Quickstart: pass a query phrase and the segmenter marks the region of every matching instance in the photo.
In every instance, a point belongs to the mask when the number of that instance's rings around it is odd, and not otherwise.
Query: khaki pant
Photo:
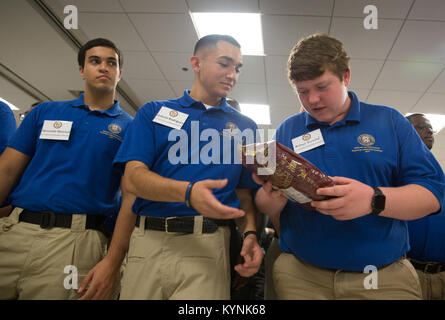
[[[378,270],[374,273],[347,272],[342,270],[334,270],[319,268],[296,258],[293,254],[282,253],[275,262],[273,269],[273,276],[276,293],[278,299],[310,299],[322,300],[326,299],[337,300],[373,299],[378,300],[389,299],[406,300],[410,299],[421,300],[421,290],[418,276],[414,268],[408,260],[404,258]],[[371,280],[371,276],[378,276]]]
[[[0,218],[0,299],[76,299],[80,297],[76,289],[91,268],[104,257],[106,249],[107,239],[101,232],[94,230],[85,230],[86,215],[73,215],[72,228],[59,228],[43,229],[38,225],[18,221],[19,214],[23,209],[15,208],[9,217]]]
[[[209,234],[203,234],[199,232],[202,221],[202,216],[195,217],[195,233],[191,234],[173,233],[143,229],[145,222],[145,217],[141,216],[140,226],[135,228],[131,237],[127,261],[122,281],[122,287],[120,299],[124,300],[135,299],[152,299],[156,300],[167,299],[199,300],[212,299],[230,299],[230,276],[229,245],[230,231],[229,227],[219,227],[215,233]]]
[[[273,282],[273,267],[276,260],[280,254],[284,252],[279,246],[277,238],[273,238],[271,243],[266,253],[265,258],[265,277],[264,300],[276,300],[276,294]]]
[[[424,272],[416,269],[417,274],[418,274],[422,290],[422,295],[424,300],[445,300],[445,271],[433,274]]]

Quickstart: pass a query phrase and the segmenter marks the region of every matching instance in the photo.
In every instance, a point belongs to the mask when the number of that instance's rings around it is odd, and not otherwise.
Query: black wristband
[[[185,203],[187,206],[187,207],[191,208],[190,197],[191,191],[194,184],[194,182],[190,182],[188,186],[187,187],[185,198]]]
[[[255,231],[254,231],[250,230],[252,231],[247,231],[243,233],[242,238],[243,242],[244,240],[248,235],[252,234],[256,235],[256,236],[258,240],[258,233]]]

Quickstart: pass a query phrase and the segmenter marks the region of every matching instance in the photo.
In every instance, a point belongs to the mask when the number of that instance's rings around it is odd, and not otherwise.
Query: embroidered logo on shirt
[[[225,126],[225,127],[220,134],[224,136],[231,137],[235,136],[236,134],[240,132],[239,128],[238,127],[235,123],[231,122],[227,122]]]
[[[122,127],[117,124],[113,124],[113,123],[108,125],[108,132],[107,130],[103,130],[99,132],[108,136],[110,137],[108,138],[113,138],[119,140],[121,143],[122,141],[122,137],[118,135],[122,132]]]
[[[357,139],[358,143],[362,146],[356,147],[351,151],[354,152],[362,151],[367,152],[374,151],[379,152],[383,152],[380,147],[378,147],[374,146],[375,142],[375,138],[372,135],[368,134],[361,134]]]

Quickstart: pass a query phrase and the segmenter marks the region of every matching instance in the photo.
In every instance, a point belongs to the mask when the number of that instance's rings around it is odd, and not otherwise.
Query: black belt
[[[159,217],[152,217],[146,216],[145,221],[145,229],[155,230],[159,231],[163,231],[169,233],[187,233],[189,234],[194,233],[194,222],[195,216],[184,216],[163,218]],[[213,233],[217,230],[219,226],[228,226],[232,223],[231,220],[217,220],[204,217],[202,227],[202,233]],[[138,214],[136,222],[136,226],[139,227],[140,221],[140,217]]]
[[[67,228],[71,228],[72,218],[73,214],[59,214],[49,211],[39,212],[35,212],[28,210],[24,209],[20,214],[19,221],[40,225],[41,228],[46,229],[56,227]],[[97,230],[103,232],[107,236],[109,236],[109,232],[107,230],[104,223],[107,216],[101,215],[87,215],[86,220],[85,229],[92,229]]]
[[[414,268],[422,271],[426,273],[430,273],[433,274],[438,273],[442,271],[445,271],[445,263],[435,262],[425,262],[417,260],[411,259],[410,260],[410,261],[414,267]]]

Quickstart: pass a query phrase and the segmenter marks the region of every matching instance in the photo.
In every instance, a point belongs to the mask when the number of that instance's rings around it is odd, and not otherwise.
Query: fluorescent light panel
[[[241,50],[243,55],[264,55],[264,51],[262,35],[261,18],[260,13],[235,13],[191,12],[192,19],[194,23],[197,34],[199,38],[209,34],[223,34],[230,35],[236,39],[241,45]]]
[[[445,126],[445,115],[439,114],[424,114],[426,118],[430,121],[433,128],[433,130],[435,133],[439,133]],[[414,113],[408,113],[404,116],[408,116],[412,114]]]
[[[11,110],[16,111],[20,109],[18,108],[14,105],[6,100],[0,97],[0,101],[3,102],[9,106]]]
[[[255,104],[246,104],[240,103],[240,105],[241,113],[247,116],[253,120],[258,124],[269,125],[271,124],[270,117],[270,109],[269,105]]]

